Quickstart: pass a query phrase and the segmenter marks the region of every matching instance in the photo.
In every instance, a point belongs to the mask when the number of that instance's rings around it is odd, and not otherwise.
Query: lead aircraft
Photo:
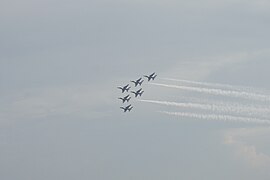
[[[147,81],[154,80],[155,79],[157,75],[156,76],[155,72],[149,75],[150,76],[144,75],[144,77],[145,77],[149,80]]]

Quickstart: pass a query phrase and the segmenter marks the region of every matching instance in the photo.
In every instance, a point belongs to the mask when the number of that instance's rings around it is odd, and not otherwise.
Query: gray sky
[[[171,84],[174,82],[164,82],[159,78],[166,77],[252,87],[269,95],[270,39],[269,32],[270,4],[267,0],[246,1],[242,0],[166,1],[139,0],[131,1],[114,0],[72,1],[51,0],[45,1],[23,0],[1,0],[0,5],[0,94],[0,178],[7,180],[19,179],[23,180],[34,179],[65,179],[130,180],[145,179],[208,179],[244,179],[249,180],[258,179],[265,180],[269,178],[270,159],[269,126],[264,125],[215,121],[169,116],[155,111],[181,111],[185,109],[154,105],[133,101],[134,111],[124,114],[119,110],[120,102],[116,99],[122,94],[115,88],[152,71],[159,73],[156,81]],[[221,101],[239,103],[257,106],[269,107],[269,103],[264,103],[233,98],[197,94],[174,89],[168,89],[144,84],[145,94],[142,98],[182,102],[183,97],[188,101],[194,99],[217,102]],[[199,111],[191,110],[194,114]]]

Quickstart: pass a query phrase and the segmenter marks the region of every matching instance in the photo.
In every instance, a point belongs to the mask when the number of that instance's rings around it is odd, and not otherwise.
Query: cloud
[[[270,128],[268,127],[257,127],[255,128],[246,128],[234,129],[226,130],[224,134],[224,144],[233,147],[234,150],[237,157],[241,159],[249,165],[254,168],[266,167],[270,167],[270,154],[266,154],[262,152],[260,152],[259,148],[249,142],[251,137],[255,137],[258,143],[259,139],[263,138],[265,136],[269,137],[270,133]],[[264,143],[263,141],[262,144]]]
[[[240,84],[246,86],[251,86],[259,88],[264,88],[269,89],[268,83],[264,83],[267,81],[269,72],[269,65],[270,49],[268,48],[264,48],[266,49],[262,49],[254,51],[247,52],[246,51],[244,59],[246,60],[240,63],[235,63],[233,66],[229,64],[225,64],[222,68],[211,72],[213,73],[209,75],[207,79],[213,82],[222,82],[230,84]],[[269,95],[269,90],[267,91]]]

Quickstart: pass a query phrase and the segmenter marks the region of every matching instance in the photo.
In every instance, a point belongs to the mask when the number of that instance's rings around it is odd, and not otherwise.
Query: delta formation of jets
[[[139,90],[131,91],[129,92],[133,93],[135,98],[138,98],[139,95],[141,97],[144,92],[141,87]],[[123,93],[127,92],[128,93],[131,87],[129,84],[126,85],[122,87],[121,86],[117,87],[117,88],[121,90],[122,94]],[[144,81],[142,78],[140,78],[134,81],[129,81],[133,83],[136,88],[139,84],[140,87]],[[119,97],[118,99],[119,99],[123,102],[121,103],[129,102],[131,98],[130,94],[127,95],[123,97]],[[124,107],[120,107],[120,109],[123,109],[123,112],[130,112],[133,108],[133,107],[130,103],[129,105]],[[155,72],[149,75],[150,76],[144,75],[144,77],[146,77],[148,81],[155,80],[156,76]]]

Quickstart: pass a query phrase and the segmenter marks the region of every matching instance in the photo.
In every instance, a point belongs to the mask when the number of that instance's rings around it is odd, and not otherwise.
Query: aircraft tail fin
[[[123,104],[125,100],[124,98],[123,98],[117,98],[121,100],[122,100]]]

